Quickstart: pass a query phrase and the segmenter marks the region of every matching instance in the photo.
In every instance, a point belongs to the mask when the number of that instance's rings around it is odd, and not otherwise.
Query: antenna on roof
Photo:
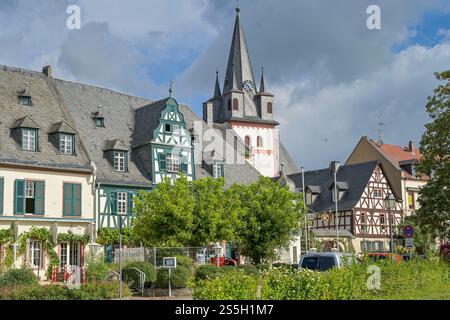
[[[384,130],[385,125],[387,125],[383,122],[383,118],[382,114],[378,114],[377,117],[377,127],[372,131],[376,131],[378,136],[378,140],[377,142],[381,145],[383,145],[383,140],[385,135]]]

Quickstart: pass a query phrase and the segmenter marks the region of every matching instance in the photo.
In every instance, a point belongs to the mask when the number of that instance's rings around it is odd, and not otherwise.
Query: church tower
[[[277,127],[279,123],[273,120],[273,94],[267,92],[267,85],[263,69],[262,71],[259,91],[256,85],[250,58],[247,47],[245,36],[240,20],[240,8],[236,7],[236,19],[228,62],[223,91],[220,90],[219,77],[216,73],[214,97],[203,104],[203,113],[204,121],[208,123],[227,123],[250,149],[245,159],[252,165],[264,176],[273,177],[278,176],[280,168],[279,157],[279,133]]]

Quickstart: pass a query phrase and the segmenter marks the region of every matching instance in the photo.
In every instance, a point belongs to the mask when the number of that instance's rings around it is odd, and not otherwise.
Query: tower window
[[[251,146],[251,138],[248,136],[246,136],[245,139],[245,145],[249,147]]]
[[[267,112],[268,114],[272,114],[273,112],[273,106],[272,102],[268,102],[267,105]]]
[[[233,101],[233,110],[238,111],[239,109],[239,102],[237,98],[234,98]]]
[[[165,124],[165,132],[168,133],[172,133],[172,126],[169,124]]]
[[[263,138],[260,136],[258,136],[257,139],[257,146],[258,148],[262,148],[263,146]]]

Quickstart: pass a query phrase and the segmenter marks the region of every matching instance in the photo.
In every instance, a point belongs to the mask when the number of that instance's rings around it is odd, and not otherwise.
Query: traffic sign
[[[412,226],[408,225],[409,226],[405,226],[403,230],[404,236],[407,238],[412,238],[414,235],[414,228]]]
[[[408,249],[413,249],[414,247],[414,240],[412,238],[409,238],[405,239],[405,248]]]

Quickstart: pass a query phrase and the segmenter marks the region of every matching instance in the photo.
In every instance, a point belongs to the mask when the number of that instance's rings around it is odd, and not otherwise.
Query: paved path
[[[193,298],[192,296],[184,297],[144,297],[134,296],[129,299],[131,300],[141,301],[145,301],[160,300],[158,301],[165,300],[183,300],[187,301],[188,300],[193,300]]]

